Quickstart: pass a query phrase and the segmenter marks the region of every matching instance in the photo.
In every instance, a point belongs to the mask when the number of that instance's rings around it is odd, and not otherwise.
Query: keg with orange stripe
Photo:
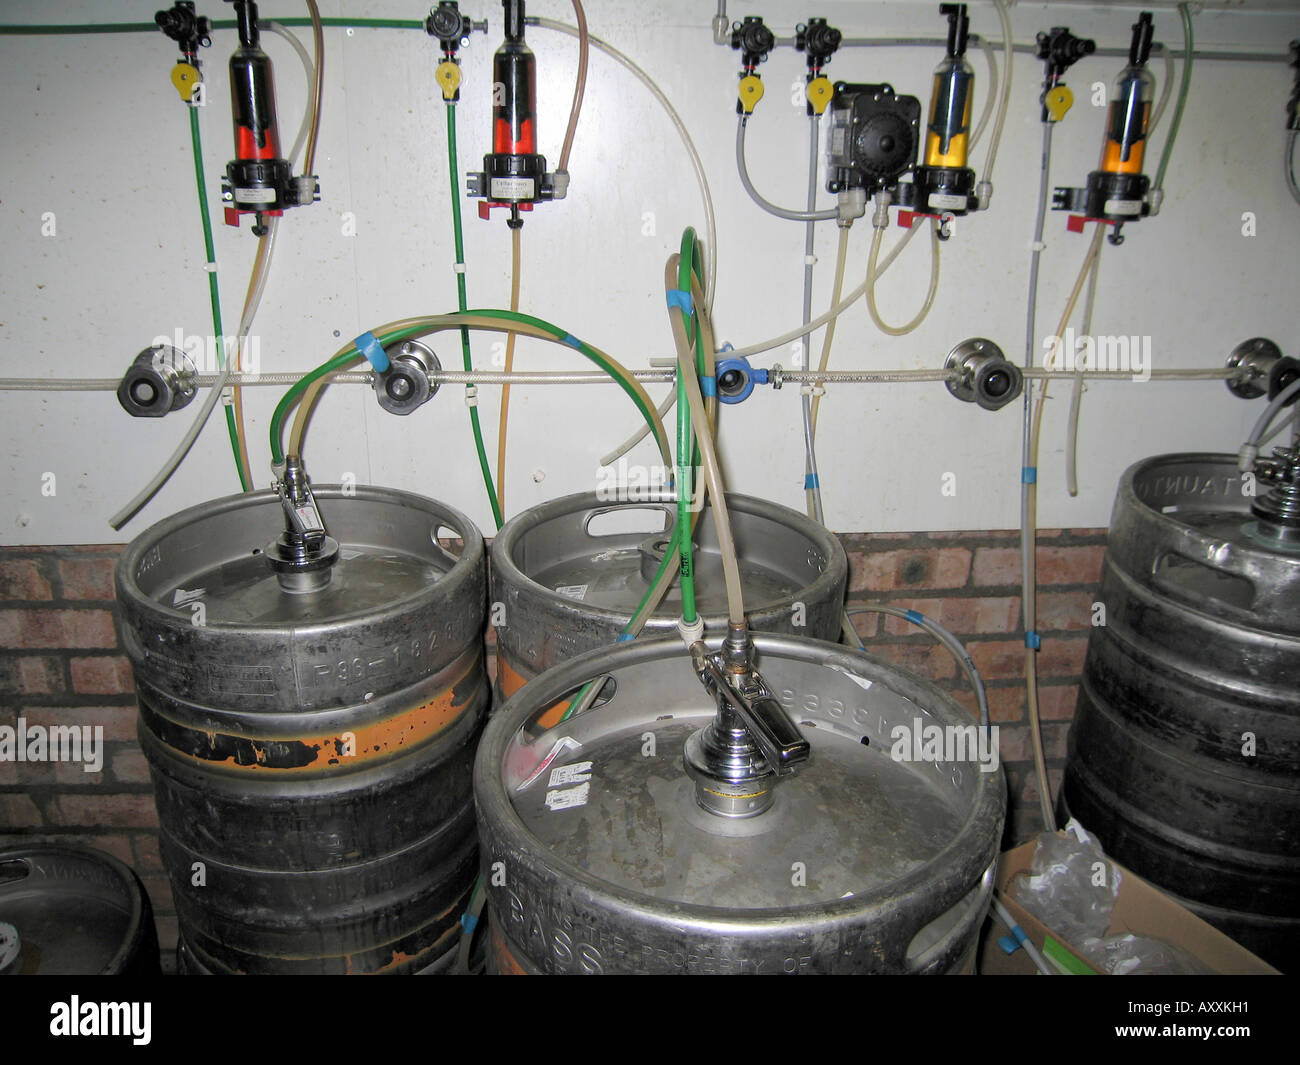
[[[492,542],[492,619],[497,639],[497,702],[503,702],[536,675],[579,654],[615,643],[654,579],[672,533],[676,507],[671,501],[603,499],[600,492],[562,497],[519,514],[504,525]],[[755,497],[727,494],[751,629],[834,641],[838,638],[848,570],[845,550],[833,533],[792,509]],[[697,606],[709,633],[726,633],[726,601],[711,506],[706,506],[694,534]],[[646,637],[674,632],[681,611],[679,586],[675,582],[645,627]],[[568,703],[560,703],[538,721],[545,728],[557,722]]]
[[[408,972],[440,968],[451,962],[477,861],[471,781],[474,747],[489,704],[482,645],[486,583],[484,545],[478,529],[460,512],[413,494],[369,487],[317,489],[319,508],[340,548],[328,582],[306,593],[285,590],[262,554],[283,524],[281,503],[271,491],[232,497],[183,512],[146,531],[126,549],[115,573],[122,639],[134,669],[140,709],[139,735],[154,781],[163,857],[171,880],[189,971],[268,973]]]

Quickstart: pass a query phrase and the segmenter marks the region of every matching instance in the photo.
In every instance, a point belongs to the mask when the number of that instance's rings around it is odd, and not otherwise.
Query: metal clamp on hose
[[[160,417],[185,407],[196,397],[197,389],[195,384],[196,368],[188,355],[176,348],[165,345],[156,345],[139,353],[127,371],[117,389],[117,396],[122,407],[131,415],[137,417]]]

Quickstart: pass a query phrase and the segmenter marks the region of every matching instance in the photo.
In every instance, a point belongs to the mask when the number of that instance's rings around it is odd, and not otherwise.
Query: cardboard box
[[[1275,969],[1132,872],[1111,861],[1123,876],[1107,935],[1133,934],[1163,940],[1187,950],[1215,974],[1278,974]],[[1032,841],[1004,853],[999,860],[997,891],[1004,905],[1041,952],[1049,936],[1059,947],[1058,956],[1078,964],[1074,971],[1103,972],[1062,937],[1047,928],[1016,901],[1016,881],[1029,874],[1037,843]],[[982,952],[980,972],[991,974],[1027,973],[1037,971],[1022,949],[1008,956],[994,943]],[[993,915],[995,937],[1010,934]]]

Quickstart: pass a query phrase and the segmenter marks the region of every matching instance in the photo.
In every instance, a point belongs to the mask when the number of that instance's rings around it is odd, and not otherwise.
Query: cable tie
[[[1045,242],[1039,241],[1031,241],[1029,244],[1029,249],[1033,252],[1043,252],[1047,246]]]
[[[477,393],[477,385],[472,383],[465,386],[465,402],[467,407],[476,407],[478,402]]]
[[[809,254],[804,256],[804,265],[808,266],[812,266],[816,264],[818,260],[817,256],[813,254]]]
[[[1029,649],[1038,651],[1041,647],[1041,637],[1035,630],[1028,630],[1025,634],[1024,645]]]
[[[1033,484],[1037,482],[1037,467],[1033,466],[1027,466],[1022,468],[1022,484]]]
[[[819,488],[819,478],[817,474],[810,473],[805,475],[804,490],[811,490]]]
[[[666,293],[666,303],[670,309],[675,307],[681,310],[684,314],[689,315],[694,314],[693,300],[690,292],[682,289],[669,289]]]
[[[465,262],[458,262],[453,265],[453,271],[458,274],[464,274],[468,271]]]
[[[583,342],[571,334],[566,333],[562,340],[563,343],[575,349],[579,349],[583,346]]]
[[[207,273],[216,273],[218,268],[215,260],[205,263],[204,269]]]
[[[704,398],[711,398],[717,396],[716,381],[716,377],[712,375],[700,375],[699,378],[702,396]]]
[[[922,613],[909,609],[904,612],[907,620],[915,624],[921,625],[925,619]]]
[[[358,336],[354,342],[356,347],[365,357],[376,371],[382,373],[389,369],[389,359],[373,333],[368,331]]]

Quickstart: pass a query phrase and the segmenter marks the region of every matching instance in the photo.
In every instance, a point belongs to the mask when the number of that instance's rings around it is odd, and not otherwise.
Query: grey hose
[[[1294,151],[1300,131],[1291,131],[1288,136],[1283,162],[1287,186],[1293,198],[1300,204],[1300,188],[1297,184],[1294,162]]]
[[[745,154],[745,143],[747,120],[748,116],[742,114],[738,120],[736,142],[736,164],[742,184],[750,196],[762,209],[775,216],[794,221],[808,222],[834,219],[838,217],[838,208],[832,208],[820,211],[810,210],[796,211],[780,207],[765,199],[753,185],[748,172]]]
[[[846,617],[869,613],[879,613],[902,618],[927,631],[951,652],[967,676],[976,696],[982,725],[987,728],[991,724],[985,686],[974,660],[960,640],[948,630],[919,612],[879,603],[862,603],[844,612]]]
[[[805,448],[806,483],[812,487],[815,519],[819,524],[825,524],[820,490],[811,411],[811,389],[802,393],[802,417]],[[802,301],[802,323],[807,326],[812,316],[812,293],[816,222],[810,218],[805,224],[805,256]],[[819,139],[818,116],[810,116],[810,126],[807,195],[807,214],[814,214],[817,189],[817,170]],[[803,369],[811,369],[810,333],[806,333],[801,337]]]

